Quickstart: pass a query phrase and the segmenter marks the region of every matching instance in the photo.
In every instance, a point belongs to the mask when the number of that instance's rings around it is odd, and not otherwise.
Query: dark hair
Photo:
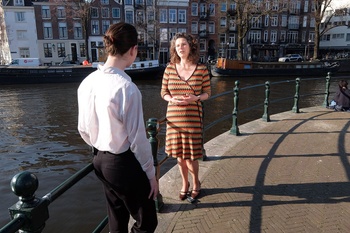
[[[191,35],[187,35],[186,33],[178,33],[172,38],[170,48],[170,62],[175,63],[179,63],[180,61],[181,60],[176,51],[176,48],[175,43],[177,39],[182,38],[186,39],[189,44],[190,50],[188,58],[188,60],[193,62],[194,64],[198,63],[199,59],[199,53],[197,40]]]
[[[347,88],[348,84],[347,81],[343,80],[341,80],[341,82],[340,80],[338,84],[340,89],[342,89]]]
[[[113,56],[118,55],[122,55],[126,53],[130,48],[136,45],[137,45],[137,38],[138,34],[135,27],[133,25],[122,22],[121,22],[114,24],[110,25],[103,38],[105,49],[108,54]]]

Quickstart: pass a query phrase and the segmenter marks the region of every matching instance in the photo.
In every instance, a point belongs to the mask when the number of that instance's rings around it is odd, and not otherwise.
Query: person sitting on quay
[[[334,109],[337,111],[349,111],[350,109],[350,91],[348,88],[348,82],[344,80],[340,80],[338,84],[338,89],[333,99],[335,102],[335,104]]]

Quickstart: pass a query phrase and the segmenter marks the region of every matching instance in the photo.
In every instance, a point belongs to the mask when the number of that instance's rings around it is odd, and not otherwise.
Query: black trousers
[[[103,182],[105,194],[107,202],[107,206],[109,222],[109,229],[110,233],[127,233],[130,215],[134,218],[135,222],[130,232],[134,233],[138,232],[149,233],[154,232],[158,223],[154,199],[147,199],[150,191],[150,184],[145,172],[142,170],[141,166],[130,149],[122,154],[111,154],[113,153],[99,151],[95,157],[94,155],[93,163],[96,175]]]

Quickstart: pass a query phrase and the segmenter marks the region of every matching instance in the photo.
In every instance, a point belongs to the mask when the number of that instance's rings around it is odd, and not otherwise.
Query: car
[[[301,55],[297,54],[288,54],[284,57],[281,57],[277,60],[280,62],[299,62],[303,61],[303,57]]]

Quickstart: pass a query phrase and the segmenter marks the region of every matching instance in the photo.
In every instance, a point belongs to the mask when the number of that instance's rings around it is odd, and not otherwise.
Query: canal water
[[[8,208],[17,202],[18,198],[11,192],[10,181],[15,174],[22,171],[30,171],[38,177],[39,183],[39,188],[36,193],[36,197],[42,197],[90,162],[92,158],[90,154],[90,150],[81,139],[77,131],[77,104],[76,91],[79,84],[48,84],[0,86],[0,125],[1,129],[0,142],[0,228],[10,220]],[[102,187],[92,172],[75,186],[49,205],[50,217],[43,232],[57,233],[68,232],[91,232],[106,215],[106,211]],[[247,78],[241,78],[240,81],[239,108],[243,112],[238,115],[238,123],[242,124],[260,118],[263,113],[263,106],[265,95],[265,82],[270,81],[272,83],[289,79]],[[143,95],[143,101],[145,121],[150,118],[161,118],[165,116],[166,108],[166,102],[161,99],[160,95],[161,79],[146,80],[135,80]],[[295,77],[291,77],[289,82],[270,86],[270,95],[271,105],[269,109],[270,114],[291,110],[293,106],[293,98],[295,91]],[[233,109],[233,93],[225,96],[216,98],[205,102],[205,125],[225,115],[231,114]],[[211,81],[213,95],[234,90],[236,78],[213,77]],[[325,78],[321,80],[301,81],[301,94],[310,94],[325,93]],[[222,133],[226,132],[231,128],[232,120],[228,119],[206,131],[204,139],[207,141]],[[323,104],[324,95],[312,96],[300,100],[300,108]],[[261,106],[255,110],[244,112],[243,109],[257,105]],[[281,102],[273,103],[273,100],[286,97],[291,97]],[[332,79],[331,90],[335,90],[336,84],[337,79]],[[251,85],[261,85],[261,87],[250,89],[245,88]]]

